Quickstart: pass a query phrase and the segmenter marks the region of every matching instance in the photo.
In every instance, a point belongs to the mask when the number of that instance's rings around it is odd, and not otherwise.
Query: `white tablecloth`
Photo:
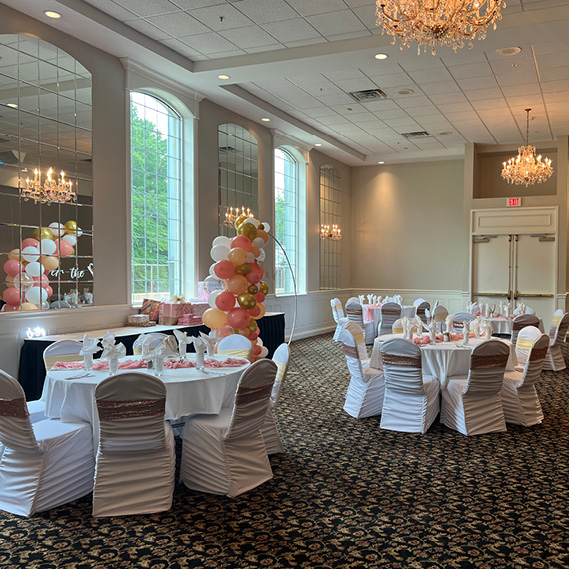
[[[494,334],[506,334],[511,335],[512,331],[513,322],[513,318],[487,317],[482,317],[482,321],[487,321],[491,323]],[[539,326],[540,331],[544,332],[543,321],[540,318],[538,328]]]
[[[444,342],[433,345],[421,345],[422,365],[424,373],[438,377],[441,387],[445,388],[449,377],[464,375],[468,375],[472,349],[486,340],[470,338],[468,347],[460,347],[462,340],[458,342]],[[382,335],[375,339],[370,362],[370,367],[383,370],[380,347],[383,341],[393,338],[402,338],[400,334]],[[515,348],[508,340],[496,338],[508,344],[510,349],[510,354],[506,368],[509,371],[513,371],[517,363]]]
[[[209,414],[218,414],[221,409],[232,406],[239,378],[249,364],[238,367],[214,368],[201,372],[194,368],[187,368],[171,370],[165,369],[161,379],[165,383],[167,392],[165,416],[166,420],[177,420],[184,416],[200,413]],[[64,422],[74,422],[78,421],[91,423],[96,449],[98,445],[99,427],[98,416],[95,400],[95,390],[98,384],[109,375],[109,371],[91,371],[87,377],[78,377],[89,373],[82,370],[50,370],[46,376],[42,396],[46,404],[46,415],[50,418],[59,418]],[[154,375],[153,370],[140,369],[136,370],[119,370],[119,373],[139,372]],[[215,355],[214,359],[223,360],[229,356]],[[195,354],[188,354],[187,359],[195,358]],[[137,356],[129,356],[128,359],[137,359]]]

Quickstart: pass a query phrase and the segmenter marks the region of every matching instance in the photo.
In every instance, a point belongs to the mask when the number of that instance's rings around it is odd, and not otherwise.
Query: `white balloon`
[[[59,237],[65,233],[66,229],[63,224],[62,224],[58,222],[52,222],[49,226],[49,227],[54,235],[54,236]]]
[[[77,227],[75,232],[77,237],[80,237],[83,233],[82,229],[78,227]]]
[[[212,247],[214,247],[220,245],[225,247],[230,248],[230,245],[231,241],[228,237],[224,236],[219,236],[214,239],[212,243]]]
[[[54,240],[50,239],[42,239],[40,242],[39,251],[40,249],[42,255],[52,255],[56,252],[57,246]]]
[[[214,271],[215,263],[211,265],[209,269],[209,275],[210,275],[217,278],[217,276]]]
[[[256,340],[257,345],[261,346],[261,347],[263,346],[263,342],[261,338],[259,337],[257,337],[257,342]]]
[[[25,296],[27,301],[37,305],[40,305],[47,300],[47,291],[40,286],[32,286],[26,291]]]
[[[222,290],[213,290],[209,295],[208,299],[208,303],[211,308],[215,308],[216,306],[215,301],[218,295],[221,294]]]
[[[210,254],[212,259],[217,262],[223,260],[227,259],[227,257],[229,253],[229,248],[226,247],[221,245],[217,245],[211,249]]]
[[[254,257],[253,253],[249,252],[248,251],[246,261],[250,263],[254,261],[255,258]]]
[[[31,246],[27,246],[29,247],[25,247],[22,251],[22,257],[25,261],[30,263],[38,260],[40,256],[39,248]]]
[[[262,347],[260,355],[261,359],[262,358],[266,357],[268,354],[268,349],[266,347]]]
[[[62,237],[62,240],[68,242],[74,248],[77,243],[77,237],[73,234],[67,234]]]
[[[222,281],[216,277],[208,276],[203,280],[204,291],[209,294],[216,290],[221,290],[223,287]]]
[[[252,245],[260,249],[264,246],[265,243],[263,239],[259,237],[257,237],[252,241]]]
[[[39,277],[43,274],[44,270],[44,269],[43,265],[39,262],[36,261],[28,263],[28,264],[25,269],[26,274],[30,277]]]
[[[263,262],[265,259],[265,254],[266,256],[264,249],[260,249],[260,253],[256,258],[258,262]]]
[[[270,224],[266,222],[262,222],[263,226],[264,226],[263,230],[268,233],[269,233],[271,228]]]

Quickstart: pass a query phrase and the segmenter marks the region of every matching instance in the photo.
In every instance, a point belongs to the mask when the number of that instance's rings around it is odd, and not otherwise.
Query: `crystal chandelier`
[[[43,185],[41,181],[41,171],[36,169],[34,172],[35,176],[33,180],[26,178],[26,187],[20,187],[20,196],[25,200],[33,199],[35,203],[44,203],[48,204],[55,203],[60,203],[75,202],[76,198],[76,194],[72,188],[72,182],[65,179],[65,173],[62,171],[58,180],[52,179],[53,169],[49,168]]]
[[[341,234],[341,230],[339,226],[335,224],[331,226],[322,224],[320,234],[321,239],[331,240],[338,241],[342,238]]]
[[[547,158],[542,158],[541,154],[536,157],[536,147],[529,145],[529,114],[531,108],[525,109],[527,114],[526,145],[518,148],[518,157],[511,157],[508,161],[503,163],[503,168],[501,175],[508,183],[528,186],[537,183],[542,183],[549,179],[553,173],[553,169],[551,165],[551,159]]]
[[[505,0],[376,0],[376,9],[377,25],[382,27],[382,35],[386,32],[394,36],[391,44],[395,45],[398,38],[401,43],[401,50],[403,46],[410,47],[412,41],[418,42],[418,53],[424,45],[424,52],[429,45],[433,54],[435,54],[435,46],[449,46],[455,51],[467,44],[470,50],[472,46],[472,39],[485,39],[487,28],[491,23],[496,30],[496,21],[501,19],[501,8],[506,6]]]
[[[241,208],[237,207],[231,207],[226,209],[224,223],[226,226],[233,227],[236,220],[240,217],[245,215],[250,218],[254,218],[254,215],[249,208],[246,209],[242,206]]]

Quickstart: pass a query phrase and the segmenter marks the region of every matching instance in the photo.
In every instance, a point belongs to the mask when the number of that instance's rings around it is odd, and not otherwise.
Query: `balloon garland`
[[[264,246],[269,240],[268,232],[270,228],[268,224],[242,214],[235,222],[237,236],[233,238],[219,236],[214,239],[210,253],[214,263],[210,268],[210,274],[204,281],[204,288],[208,294],[209,309],[203,315],[203,323],[215,332],[219,339],[232,334],[241,334],[253,342],[253,359],[265,358],[269,352],[260,339],[257,321],[265,315],[264,300],[269,291],[269,285],[263,281],[264,270],[261,264],[265,257]]]
[[[6,303],[2,308],[3,312],[36,310],[45,306],[48,300],[53,294],[53,289],[50,285],[47,273],[58,268],[62,257],[68,257],[74,255],[77,239],[82,233],[81,229],[77,227],[76,221],[71,220],[63,224],[54,221],[47,227],[36,228],[33,232],[33,236],[23,239],[19,249],[13,249],[8,255],[8,260],[4,263],[3,268],[6,274],[5,281],[6,288],[1,296]]]

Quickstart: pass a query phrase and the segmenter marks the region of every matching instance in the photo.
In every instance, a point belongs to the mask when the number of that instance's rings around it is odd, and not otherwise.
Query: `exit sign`
[[[521,199],[520,197],[517,197],[513,198],[509,198],[507,204],[508,207],[520,207],[521,205]]]

